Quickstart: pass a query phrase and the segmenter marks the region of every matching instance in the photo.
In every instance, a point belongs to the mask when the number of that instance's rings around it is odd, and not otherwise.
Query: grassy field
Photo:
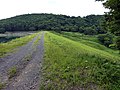
[[[60,36],[62,36],[70,39],[84,44],[91,47],[101,50],[103,50],[107,52],[115,55],[120,56],[119,53],[119,51],[117,50],[115,50],[108,48],[100,43],[97,38],[97,34],[96,36],[86,35],[78,33],[68,32],[62,32],[61,34],[59,33],[52,32]]]
[[[67,38],[48,32],[46,32],[45,37],[45,52],[43,66],[43,75],[42,84],[40,88],[40,90],[71,90],[78,89],[97,90],[119,90],[120,88],[120,57],[117,55],[112,54],[108,52],[95,48],[92,47],[88,45],[85,45],[85,43],[77,41],[78,40],[71,40]],[[94,41],[96,41],[97,42],[95,38]]]
[[[11,52],[12,50],[25,44],[30,41],[37,35],[39,34],[37,33],[29,35],[19,38],[15,39],[14,39],[6,43],[0,43],[0,57],[4,56],[7,52]]]

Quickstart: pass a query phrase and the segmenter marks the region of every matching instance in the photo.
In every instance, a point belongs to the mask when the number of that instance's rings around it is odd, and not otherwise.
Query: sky
[[[98,15],[99,13],[100,15],[105,14],[103,13],[109,10],[106,10],[103,6],[101,2],[95,2],[95,0],[0,0],[0,19],[3,19],[11,17],[18,15],[35,13],[47,13],[60,14],[72,16],[81,16],[81,17],[92,14]]]

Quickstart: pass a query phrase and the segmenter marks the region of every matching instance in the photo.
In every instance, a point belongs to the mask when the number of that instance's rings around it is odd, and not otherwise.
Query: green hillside
[[[99,48],[94,47],[92,46],[90,46],[94,44],[93,42],[92,44],[88,42],[89,45],[85,44],[84,39],[82,41],[70,39],[67,39],[71,36],[69,34],[67,38],[64,37],[62,37],[66,35],[61,35],[55,34],[48,32],[46,32],[45,37],[45,52],[43,66],[43,77],[42,81],[41,90],[74,90],[78,89],[95,90],[119,90],[120,86],[120,57],[111,53],[106,51],[107,50],[102,50]],[[95,40],[97,44],[93,45],[99,45],[95,39],[93,39],[93,41]]]
[[[0,32],[11,31],[11,32],[16,31],[29,31],[44,30],[48,30],[60,32],[61,31],[66,31],[79,32],[87,34],[91,34],[92,35],[100,33],[104,33],[106,32],[102,29],[101,25],[102,27],[101,23],[105,20],[103,15],[91,15],[84,17],[72,17],[64,15],[47,14],[24,14],[26,15],[21,15],[13,17],[6,19],[0,20]]]
[[[92,35],[94,36],[89,35],[85,35],[80,33],[75,32],[77,33],[69,32],[62,32],[61,34],[59,33],[52,32],[56,34],[70,39],[84,44],[91,47],[101,50],[103,50],[112,54],[119,56],[119,50],[109,48],[101,44],[101,43],[98,39],[98,35]]]

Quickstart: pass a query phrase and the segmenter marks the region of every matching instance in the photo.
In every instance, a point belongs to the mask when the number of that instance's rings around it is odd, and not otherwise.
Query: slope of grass
[[[25,36],[26,37],[16,38],[18,39],[13,39],[12,41],[5,43],[0,43],[0,57],[4,56],[7,52],[10,52],[14,49],[23,45],[27,43],[31,40],[37,35],[39,34],[37,33],[34,34]]]
[[[119,87],[120,81],[120,61],[119,63],[120,58],[118,57],[108,53],[101,50],[96,49],[75,41],[47,32],[46,31],[45,38],[45,53],[43,67],[43,77],[42,84],[40,90],[71,90],[78,89],[97,90],[119,90],[120,86]]]
[[[10,36],[12,37],[0,37],[0,43],[5,43],[12,40],[12,39],[21,38],[19,37],[14,37]]]
[[[84,35],[84,34],[69,32],[63,32],[60,34],[53,32],[58,35],[63,36],[70,39],[84,44],[91,47],[101,50],[103,50],[112,54],[119,56],[119,51],[118,50],[114,50],[106,47],[99,42],[97,38],[97,36]]]

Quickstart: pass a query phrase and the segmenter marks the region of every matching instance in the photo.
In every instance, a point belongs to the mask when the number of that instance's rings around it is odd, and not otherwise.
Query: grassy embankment
[[[85,88],[88,90],[102,90],[100,89],[107,90],[119,90],[120,86],[120,57],[117,56],[109,53],[105,51],[94,48],[93,48],[82,43],[65,38],[61,36],[56,35],[48,32],[46,32],[45,37],[45,53],[43,67],[43,78],[41,88],[40,90],[68,90],[78,88],[80,89]]]
[[[7,52],[10,52],[14,49],[23,45],[27,43],[31,40],[37,35],[39,34],[37,33],[34,34],[25,36],[26,37],[23,37],[11,40],[10,42],[4,43],[0,43],[0,57],[4,56]]]
[[[54,33],[65,37],[70,39],[84,44],[91,47],[101,50],[103,50],[112,54],[119,56],[119,50],[114,50],[106,47],[99,42],[97,38],[97,35],[94,36],[81,34],[80,33],[66,32],[62,32],[61,34],[57,33],[54,32]]]

